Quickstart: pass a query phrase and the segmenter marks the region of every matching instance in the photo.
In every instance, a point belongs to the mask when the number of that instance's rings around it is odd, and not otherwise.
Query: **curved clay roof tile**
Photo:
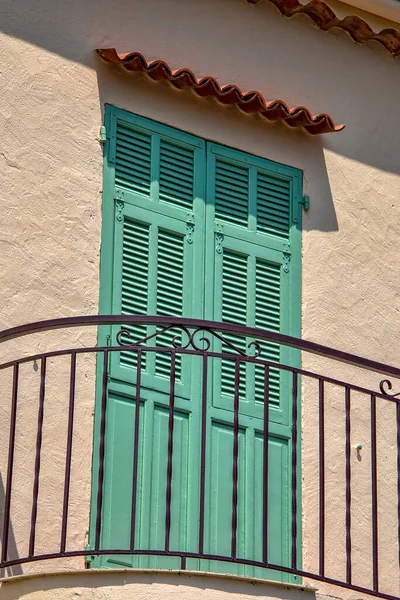
[[[266,0],[276,6],[283,16],[291,17],[297,14],[305,14],[312,19],[315,24],[325,32],[333,28],[340,28],[347,32],[354,41],[361,44],[365,44],[370,41],[375,41],[384,46],[386,50],[394,56],[400,56],[400,31],[389,27],[378,32],[374,32],[365,20],[355,15],[351,15],[347,16],[342,19],[338,18],[332,9],[322,0],[311,0],[305,4],[301,4],[298,0]],[[262,0],[246,0],[250,4],[257,4]]]
[[[214,97],[223,104],[235,105],[246,113],[257,113],[271,121],[282,120],[292,127],[301,127],[313,135],[343,130],[344,125],[336,126],[330,116],[325,113],[314,115],[306,108],[302,106],[290,108],[281,100],[267,102],[261,94],[255,91],[243,92],[235,85],[220,86],[216,79],[212,77],[197,78],[191,70],[184,68],[173,71],[166,62],[159,60],[148,62],[140,53],[134,52],[126,54],[118,54],[114,48],[95,50],[104,61],[122,66],[128,72],[142,72],[156,81],[166,80],[179,89],[191,89],[203,97],[209,96]]]

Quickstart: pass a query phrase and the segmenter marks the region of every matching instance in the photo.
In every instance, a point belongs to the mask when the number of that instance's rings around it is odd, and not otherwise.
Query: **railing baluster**
[[[140,346],[131,338],[132,345],[128,345],[129,337],[117,335],[117,343],[125,343],[127,347],[84,347],[56,350],[32,356],[27,356],[1,364],[0,370],[13,369],[10,421],[5,423],[7,431],[0,433],[8,442],[7,470],[4,499],[4,513],[2,517],[2,525],[0,557],[0,569],[11,569],[17,565],[47,559],[84,556],[89,553],[97,556],[117,555],[130,557],[134,556],[173,557],[182,570],[187,568],[187,559],[194,560],[220,561],[222,570],[224,562],[254,568],[267,568],[291,576],[295,575],[331,585],[338,585],[362,594],[371,594],[382,600],[400,600],[397,596],[381,591],[385,585],[391,586],[390,573],[389,578],[383,581],[383,573],[379,572],[383,558],[379,542],[383,529],[378,520],[386,516],[381,514],[381,496],[387,483],[379,478],[381,466],[378,453],[386,451],[382,445],[385,440],[379,435],[379,415],[378,410],[382,404],[396,405],[396,466],[397,486],[398,548],[393,547],[392,552],[396,555],[398,549],[400,565],[400,392],[394,390],[391,394],[392,382],[388,380],[382,380],[379,386],[380,391],[357,385],[345,380],[334,379],[320,372],[313,372],[286,364],[277,364],[269,355],[265,358],[261,356],[261,347],[258,343],[253,343],[257,350],[255,356],[245,353],[240,345],[236,346],[225,340],[221,333],[230,333],[247,338],[256,336],[277,343],[281,342],[294,348],[330,358],[360,367],[373,369],[399,375],[400,370],[320,346],[285,336],[277,337],[279,334],[229,324],[198,321],[182,321],[178,318],[133,316],[128,322],[141,324],[146,326],[150,323],[165,325],[164,332],[180,324],[184,332],[189,334],[184,347],[170,347],[158,348],[148,344]],[[163,541],[161,548],[152,548],[147,545],[143,547],[139,538],[140,507],[143,499],[144,506],[148,505],[148,498],[144,498],[140,487],[141,461],[140,447],[142,444],[144,409],[143,397],[147,374],[142,373],[146,353],[157,353],[162,351],[171,356],[167,435],[167,441],[164,456],[166,471],[161,476],[166,478],[165,503],[165,548]],[[131,423],[131,466],[129,486],[132,494],[129,509],[128,529],[130,537],[130,544],[114,548],[105,545],[103,532],[104,518],[112,518],[112,514],[105,516],[105,508],[109,505],[105,502],[108,479],[108,450],[109,414],[110,408],[108,394],[110,353],[114,352],[128,351],[129,347],[137,357],[137,369],[135,377],[135,406],[131,406],[134,423]],[[94,525],[93,538],[94,536],[93,550],[84,550],[82,546],[69,549],[71,501],[75,453],[79,450],[76,446],[77,410],[78,404],[77,383],[78,355],[85,353],[98,356],[99,377],[103,381],[97,392],[98,408],[96,420],[96,438],[94,484],[97,496],[97,503],[93,511]],[[207,536],[209,520],[208,493],[208,455],[211,449],[210,432],[210,416],[220,419],[223,414],[226,397],[219,408],[209,406],[208,389],[211,384],[211,368],[209,362],[211,358],[224,361],[232,361],[234,374],[234,392],[232,396],[233,414],[231,412],[231,431],[232,449],[229,444],[229,453],[232,457],[232,470],[228,474],[228,489],[232,480],[232,492],[228,490],[231,513],[228,518],[231,529],[230,545],[220,554],[207,553]],[[194,539],[188,538],[187,544],[175,548],[175,513],[173,509],[175,502],[175,470],[177,463],[177,425],[176,417],[180,408],[176,395],[181,390],[176,371],[177,352],[190,356],[201,357],[202,362],[201,405],[194,414],[199,416],[201,425],[197,435],[197,447],[190,449],[198,451],[196,464],[200,472],[196,474],[199,497],[199,503],[194,502],[194,516],[200,520],[194,523]],[[42,514],[40,504],[45,493],[44,474],[44,467],[48,457],[46,445],[46,422],[49,403],[49,387],[47,374],[49,357],[68,356],[70,361],[69,380],[69,399],[67,411],[65,450],[65,462],[62,467],[60,493],[60,499],[62,513],[60,526],[61,534],[59,546],[55,548],[44,548],[43,553],[39,553],[39,528],[46,514]],[[253,417],[259,422],[253,423],[257,431],[263,430],[262,468],[258,465],[263,474],[261,507],[257,515],[252,516],[251,520],[262,533],[262,551],[259,545],[256,557],[243,555],[244,536],[246,524],[241,522],[242,512],[242,492],[248,494],[252,491],[245,489],[245,480],[241,472],[242,448],[242,427],[246,426],[247,417],[243,416],[243,423],[239,410],[244,399],[240,397],[241,389],[241,379],[246,371],[242,366],[252,364],[263,373],[263,394],[264,400],[263,415],[254,413]],[[272,514],[275,508],[270,485],[269,458],[272,458],[270,440],[272,425],[270,421],[276,410],[270,402],[271,396],[271,373],[276,370],[287,372],[287,384],[284,388],[292,402],[289,418],[290,422],[283,423],[283,427],[291,428],[291,440],[289,440],[290,482],[291,488],[287,518],[290,529],[290,556],[284,564],[272,564]],[[300,545],[301,508],[298,499],[298,493],[301,486],[299,441],[301,433],[300,408],[301,391],[301,379],[303,375],[315,381],[318,386],[318,434],[318,442],[314,449],[314,456],[318,461],[318,493],[318,511],[316,515],[319,519],[318,530],[318,566],[313,573],[301,568]],[[30,530],[27,534],[27,552],[18,556],[17,549],[17,542],[14,538],[12,528],[14,518],[19,521],[21,511],[27,508],[19,505],[23,498],[17,497],[17,448],[19,440],[20,413],[23,407],[21,392],[22,375],[21,364],[32,363],[33,359],[40,361],[40,390],[35,391],[38,398],[33,398],[37,416],[33,431],[35,446],[34,467],[28,502],[28,520],[30,517]],[[338,578],[330,577],[328,572],[327,555],[329,537],[335,534],[333,521],[329,530],[328,516],[329,507],[327,490],[328,468],[328,449],[327,434],[328,412],[328,389],[331,385],[337,387],[343,396],[340,418],[344,417],[342,428],[338,433],[343,444],[340,452],[344,453],[341,473],[346,477],[337,493],[342,494],[343,505],[341,509],[342,523],[345,527],[345,535],[342,539],[346,555],[342,565],[342,572]],[[352,414],[355,393],[364,395],[366,402],[370,401],[370,425],[371,447],[366,460],[371,460],[371,519],[370,524],[371,538],[355,540],[352,516],[355,498],[355,483],[352,478],[358,468],[351,463],[354,458],[351,444],[355,429]],[[352,572],[353,560],[352,545],[355,541],[365,553],[360,559],[369,561],[371,556],[371,574],[366,585],[360,578],[360,584],[356,584],[356,574]],[[56,321],[49,324],[28,326],[28,328],[18,328],[2,335],[5,340],[20,336],[29,332],[42,331],[63,325],[80,325],[86,323],[85,319]],[[225,353],[210,351],[211,342],[208,346],[207,333],[226,343]],[[116,323],[120,316],[92,317],[86,324],[93,324],[110,322]],[[198,327],[197,331],[206,331],[205,346],[200,347],[191,331],[191,327]],[[142,340],[142,345],[156,337],[156,333]],[[283,430],[279,425],[275,435],[285,435]],[[338,423],[336,418],[331,425],[338,429]],[[253,465],[253,454],[248,457]],[[165,396],[168,402],[168,387]],[[15,501],[18,500],[18,512]],[[194,544],[194,548],[186,547]],[[318,459],[315,453],[319,451]]]
[[[268,562],[268,511],[269,473],[268,465],[269,457],[269,450],[268,446],[269,440],[269,396],[270,374],[269,366],[265,366],[264,373],[264,413],[263,460],[263,561],[266,565]]]
[[[137,353],[137,367],[136,384],[135,407],[134,445],[133,465],[132,488],[131,526],[130,548],[132,551],[135,547],[136,518],[137,496],[138,464],[139,450],[139,424],[140,412],[141,390],[142,351],[140,347]]]
[[[291,492],[292,500],[292,513],[291,530],[292,536],[291,559],[292,569],[297,570],[297,458],[298,418],[298,373],[293,370],[292,387],[292,462],[292,475],[291,480],[292,488]]]
[[[398,532],[398,554],[399,552],[398,561],[400,567],[400,400],[397,400],[396,407],[397,434],[397,444],[396,442],[397,448],[397,510]]]
[[[371,468],[372,514],[372,552],[373,574],[373,589],[376,593],[379,587],[378,578],[378,511],[377,504],[378,500],[377,481],[377,436],[376,413],[376,396],[371,395]]]
[[[67,524],[68,518],[69,494],[72,452],[73,428],[74,416],[75,392],[76,366],[76,352],[71,352],[70,379],[70,387],[69,404],[68,425],[67,434],[66,457],[64,487],[63,511],[62,518],[62,527],[60,548],[60,552],[64,554],[66,547]]]
[[[208,376],[208,361],[207,354],[203,353],[202,386],[202,405],[201,438],[200,476],[200,499],[199,522],[199,553],[201,556],[204,552],[204,530],[205,508],[205,482],[206,460],[206,450],[207,442],[206,438],[207,434],[207,398]]]
[[[176,371],[176,351],[171,351],[171,365],[170,388],[169,410],[168,431],[168,451],[167,474],[166,497],[165,537],[165,551],[168,552],[170,548],[171,513],[172,485],[173,455],[173,442],[174,420],[175,385]]]
[[[34,556],[37,514],[41,459],[41,452],[43,429],[44,407],[45,391],[46,369],[46,358],[42,356],[41,361],[40,388],[39,397],[38,423],[37,426],[36,451],[34,477],[34,481],[32,501],[31,521],[31,525],[29,545],[29,555],[30,557]]]
[[[99,461],[98,470],[97,493],[96,521],[95,540],[95,550],[100,550],[100,543],[102,519],[103,497],[104,471],[105,447],[106,420],[107,398],[108,376],[108,350],[103,350],[103,365],[102,386],[101,409],[100,431],[99,450]]]
[[[346,485],[345,497],[346,509],[345,521],[346,533],[346,583],[351,585],[352,577],[351,544],[351,438],[350,389],[347,385],[345,388],[345,457],[346,465],[345,469]]]
[[[237,554],[237,546],[238,498],[238,465],[239,435],[239,409],[240,375],[240,360],[236,357],[235,362],[234,397],[234,413],[233,434],[232,479],[232,520],[231,543],[231,554],[232,558],[236,558]]]
[[[319,575],[324,578],[325,572],[325,392],[324,381],[321,377],[319,380]]]
[[[13,369],[13,378],[12,397],[10,423],[7,471],[6,487],[4,507],[3,529],[2,544],[1,565],[7,561],[10,520],[11,497],[13,474],[15,444],[16,424],[18,393],[19,371],[19,364],[15,362]]]

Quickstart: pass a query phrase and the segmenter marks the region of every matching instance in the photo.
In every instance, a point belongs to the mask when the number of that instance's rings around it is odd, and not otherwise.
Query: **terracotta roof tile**
[[[324,113],[314,115],[306,108],[300,105],[290,109],[285,102],[278,100],[267,102],[260,93],[255,91],[243,92],[235,85],[220,86],[215,78],[211,77],[197,78],[191,70],[184,68],[173,71],[166,62],[159,60],[149,62],[140,54],[136,52],[125,54],[118,54],[114,48],[95,50],[104,61],[120,65],[128,72],[143,72],[156,81],[166,80],[179,89],[191,89],[203,97],[209,96],[214,97],[222,104],[235,105],[246,113],[258,113],[270,121],[282,120],[292,127],[302,127],[309,133],[313,135],[343,130],[344,125],[336,126],[330,116]]]
[[[291,17],[297,14],[305,14],[312,19],[317,26],[323,30],[327,31],[333,28],[340,28],[347,32],[354,41],[361,44],[365,44],[370,41],[375,41],[384,46],[386,50],[394,56],[400,56],[400,31],[389,27],[378,32],[374,32],[365,20],[355,15],[349,15],[342,19],[338,18],[332,9],[322,0],[311,0],[303,5],[299,0],[266,0],[276,6],[283,16]],[[261,0],[247,0],[248,4],[258,4]]]

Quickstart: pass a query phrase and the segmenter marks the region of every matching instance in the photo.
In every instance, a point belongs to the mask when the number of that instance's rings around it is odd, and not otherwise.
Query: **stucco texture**
[[[399,306],[400,251],[396,242],[400,219],[400,185],[398,152],[400,64],[377,45],[357,46],[341,31],[321,32],[305,17],[285,20],[269,2],[251,6],[243,0],[154,0],[38,1],[2,0],[0,16],[0,169],[1,218],[0,223],[0,328],[48,318],[98,313],[103,149],[97,140],[106,103],[235,148],[304,170],[303,192],[310,196],[310,210],[303,214],[302,337],[394,365],[400,353]],[[175,68],[188,67],[198,75],[213,75],[222,84],[233,83],[245,90],[257,89],[267,100],[282,99],[290,106],[304,105],[314,113],[325,112],[347,127],[343,132],[312,138],[306,133],[260,119],[135,74],[130,76],[98,60],[94,48],[116,47],[121,52],[140,51],[149,59],[162,58]],[[38,514],[38,548],[57,548],[60,531],[60,487],[64,474],[66,427],[68,364],[53,359],[49,385],[50,406],[43,444],[52,449],[43,465],[43,494],[47,497]],[[75,434],[77,438],[68,537],[70,548],[86,544],[90,494],[95,361],[88,357],[79,368]],[[354,578],[361,585],[371,585],[370,550],[370,461],[369,398],[354,398],[351,466],[356,500],[353,509],[355,559]],[[394,407],[380,407],[377,426],[381,449],[378,458],[379,512],[386,517],[379,533],[381,579],[388,593],[399,594],[397,565]],[[329,390],[327,450],[330,458],[327,494],[331,535],[327,550],[327,566],[343,576],[344,547],[343,398],[336,389]],[[38,371],[27,365],[21,396],[22,411],[16,459],[19,466],[14,486],[22,508],[11,513],[14,552],[26,554],[32,489],[26,482],[34,461],[35,431],[30,425],[37,420]],[[314,385],[304,381],[302,411],[303,511],[304,565],[313,570],[319,566],[315,527],[318,509],[317,395]],[[94,328],[38,335],[2,347],[1,360],[47,349],[95,344]],[[377,388],[380,376],[303,355],[303,366]],[[11,395],[10,373],[1,374],[0,420],[7,434],[0,436],[0,483],[4,490]],[[9,574],[49,569],[49,563],[11,568]],[[53,563],[51,568],[82,567],[82,559]],[[371,26],[379,29],[392,24],[367,14]],[[319,583],[320,591],[344,597],[346,592]],[[26,598],[73,597],[35,591]],[[346,15],[345,6],[331,1],[338,15]],[[355,449],[356,443],[364,444],[360,458]],[[85,587],[81,598],[92,598]],[[347,597],[358,598],[360,594],[348,592]]]
[[[16,600],[21,598],[25,600],[48,600],[66,600],[72,598],[110,600],[133,597],[141,599],[151,598],[158,599],[180,598],[185,599],[189,597],[194,600],[210,599],[215,600],[235,599],[246,600],[261,596],[266,599],[297,600],[313,600],[315,596],[315,588],[265,582],[255,579],[248,579],[232,576],[215,576],[204,573],[197,574],[193,572],[131,571],[133,570],[110,570],[71,571],[63,574],[51,574],[47,576],[31,577],[17,577],[3,584],[1,591],[3,600]]]

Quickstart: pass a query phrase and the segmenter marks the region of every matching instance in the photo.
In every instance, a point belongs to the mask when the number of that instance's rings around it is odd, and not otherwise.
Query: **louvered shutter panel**
[[[115,164],[115,198],[116,202],[114,256],[114,312],[125,314],[150,314],[175,317],[190,316],[202,317],[204,221],[204,173],[205,147],[202,141],[177,132],[175,137],[156,124],[148,128],[137,126],[133,118],[133,122],[117,121],[113,152]],[[148,381],[150,386],[164,388],[170,376],[170,353],[161,353],[143,356],[144,382]],[[112,357],[113,375],[123,379],[133,379],[129,371],[136,367],[136,353],[123,351]],[[156,327],[126,326],[130,336],[122,336],[123,343],[135,341],[155,333]],[[180,339],[181,331],[172,330],[156,337],[154,345],[170,347],[175,336]],[[181,354],[176,356],[176,382],[184,384],[183,361]]]
[[[257,231],[263,233],[285,239],[289,238],[290,226],[290,208],[291,182],[266,173],[257,171],[257,196],[256,200],[257,212]]]
[[[145,195],[150,195],[151,173],[151,151],[152,137],[150,134],[134,129],[123,123],[118,122],[116,134],[115,163],[115,184],[121,188],[129,190]]]
[[[207,230],[212,230],[213,239],[209,241],[208,258],[208,268],[213,263],[214,299],[209,304],[210,318],[289,334],[290,324],[290,275],[288,265],[290,261],[290,247],[293,231],[293,215],[295,209],[291,174],[275,169],[273,164],[214,144],[208,144],[208,194],[207,201],[213,208],[207,224]],[[243,365],[241,367],[241,381],[240,394],[242,402],[251,404],[264,402],[264,377],[263,366]],[[216,393],[227,399],[221,403],[227,407],[231,405],[234,391],[234,364],[232,360],[221,360],[221,373],[216,374]],[[278,410],[282,409],[282,390],[287,387],[286,375],[276,368],[270,367],[270,404]],[[290,359],[286,350],[271,342],[262,342],[262,358],[277,363]],[[229,334],[226,339],[240,350],[246,352],[246,345],[254,341]],[[228,345],[221,344],[222,351],[230,352]]]
[[[264,329],[280,332],[281,328],[281,266],[256,258],[255,287],[255,326]],[[277,369],[271,368],[270,373],[270,403],[279,404],[280,384],[280,374]],[[264,374],[262,366],[255,366],[255,399],[258,401],[263,401],[264,393]],[[277,344],[269,343],[262,344],[263,358],[276,363],[280,363],[280,348]]]
[[[167,231],[159,230],[158,240],[157,263],[156,300],[156,310],[158,315],[171,316],[183,316],[184,301],[184,247],[185,241],[183,236]],[[161,353],[156,356],[155,374],[169,378],[170,374],[170,355]],[[180,332],[173,331],[160,335],[157,340],[157,345],[171,347],[172,343],[172,338],[177,335],[180,340]],[[181,355],[176,355],[176,377],[180,380],[181,372]]]
[[[148,309],[149,287],[148,275],[149,271],[149,243],[150,225],[125,219],[123,225],[122,258],[121,310],[121,314],[146,314]],[[132,340],[139,340],[145,337],[147,332],[147,328],[140,326],[124,326],[129,332]],[[136,354],[126,352],[122,352],[120,361],[122,365],[136,367]],[[123,338],[124,342],[130,341],[124,336]],[[146,355],[142,358],[146,361]]]
[[[247,257],[227,251],[223,253],[222,266],[222,307],[221,320],[225,322],[235,323],[243,325],[247,325]],[[232,360],[221,361],[221,393],[227,395],[232,395],[234,387],[235,375],[235,366]],[[246,340],[237,336],[226,334],[224,337],[236,347],[243,351],[246,351]],[[242,363],[240,374],[240,389],[242,396],[245,389],[246,368]],[[222,344],[222,352],[232,353],[232,351],[227,344]]]
[[[215,215],[217,219],[231,223],[247,227],[249,214],[248,205],[249,181],[249,172],[247,168],[232,164],[217,157],[215,167]]]
[[[225,249],[222,256],[222,287],[221,318],[223,322],[248,325],[279,332],[281,307],[280,266],[252,256],[235,253]],[[247,366],[243,363],[241,367],[241,382],[240,391],[243,399],[253,396],[256,401],[263,402],[264,394],[264,372],[262,366]],[[234,384],[234,362],[230,360],[222,361],[221,370],[221,393],[229,396],[233,396]],[[280,372],[272,367],[270,371],[270,403],[279,405],[280,397]],[[277,344],[262,342],[262,357],[267,360],[280,363],[280,348]],[[230,334],[225,334],[225,338],[242,352],[247,353],[247,345],[254,341]],[[223,352],[233,353],[227,344],[222,344]],[[255,280],[251,273],[255,268]],[[254,319],[250,318],[253,313]],[[255,370],[255,375],[251,375]]]
[[[193,148],[189,149],[177,145],[168,140],[160,139],[160,176],[159,180],[160,192],[160,198],[164,201],[169,202],[178,207],[188,210],[192,210],[194,191],[194,152]]]

